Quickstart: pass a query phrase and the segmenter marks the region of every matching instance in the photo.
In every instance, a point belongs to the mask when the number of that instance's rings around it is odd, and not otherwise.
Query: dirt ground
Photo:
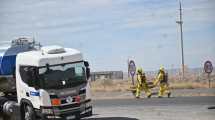
[[[102,79],[104,80],[100,80],[92,81],[91,84],[91,88],[92,92],[125,92],[127,91],[133,86],[131,80],[118,80]],[[205,89],[209,88],[209,86],[208,81],[204,80],[197,81],[190,79],[192,80],[186,80],[182,81],[178,80],[169,80],[169,86],[172,90],[181,89]],[[215,88],[215,81],[214,79],[211,83],[210,88]],[[159,86],[154,87],[156,88],[152,88],[152,90],[155,90],[159,88]],[[152,82],[152,78],[148,80],[148,82]],[[134,84],[135,82],[134,87],[136,83],[135,83],[136,81],[134,81]]]
[[[208,89],[204,88],[199,88],[197,89],[177,89],[171,90],[171,97],[177,97],[198,96],[215,96],[215,89],[213,88]],[[92,92],[92,98],[95,99],[133,99],[134,97],[131,91],[118,91],[102,92],[103,91],[95,92],[96,91]],[[151,97],[157,97],[157,96],[156,92],[157,94],[158,89],[153,89],[153,91],[154,95]],[[145,95],[143,91],[141,97],[144,98],[145,96]]]

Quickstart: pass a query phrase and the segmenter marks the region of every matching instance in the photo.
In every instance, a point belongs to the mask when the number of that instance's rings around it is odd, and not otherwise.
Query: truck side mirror
[[[84,61],[84,63],[85,67],[89,67],[89,62],[88,61]]]
[[[86,69],[86,73],[87,81],[90,77],[90,68],[87,67]]]
[[[89,62],[88,61],[84,61],[84,64],[86,68],[86,73],[87,81],[90,77],[90,73]]]

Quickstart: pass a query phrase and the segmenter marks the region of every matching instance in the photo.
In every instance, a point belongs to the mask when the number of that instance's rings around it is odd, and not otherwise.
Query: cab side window
[[[19,70],[21,77],[23,81],[24,82],[30,86],[32,86],[36,84],[35,82],[37,73],[38,72],[36,68],[37,67],[29,66],[20,66],[20,70]]]
[[[28,83],[29,78],[28,71],[28,67],[26,66],[20,66],[19,72],[20,72],[21,77],[23,81],[23,82]]]

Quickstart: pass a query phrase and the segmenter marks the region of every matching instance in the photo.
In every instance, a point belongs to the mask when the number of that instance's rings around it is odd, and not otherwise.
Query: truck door
[[[20,66],[20,72],[19,70],[21,78],[21,79],[19,83],[20,87],[19,85],[20,97],[23,98],[24,98],[32,102],[32,104],[37,106],[39,103],[39,98],[37,98],[41,95],[40,94],[35,88],[36,79],[35,74],[36,70],[35,68],[37,67],[27,66]]]

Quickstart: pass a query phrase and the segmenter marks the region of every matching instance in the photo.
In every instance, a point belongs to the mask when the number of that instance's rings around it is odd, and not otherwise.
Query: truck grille
[[[74,97],[70,96],[70,97],[72,97],[72,101],[68,103],[67,99],[69,96],[68,97],[66,98],[62,98],[61,100],[61,104],[64,105],[72,104],[77,103],[75,101],[75,97]],[[81,102],[85,100],[86,98],[86,94],[82,94],[80,95],[79,95],[81,99]]]
[[[73,104],[65,105],[57,107],[60,109],[58,110],[61,110],[73,108],[80,107],[80,104],[76,103]]]

